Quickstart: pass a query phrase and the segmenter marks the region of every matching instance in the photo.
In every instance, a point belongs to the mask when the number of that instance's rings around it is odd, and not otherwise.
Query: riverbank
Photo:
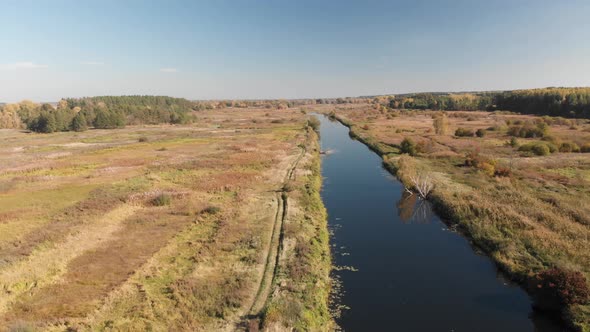
[[[416,122],[428,122],[420,119],[407,118],[400,120],[399,114],[385,114],[370,109],[362,111],[338,110],[330,115],[350,129],[350,135],[363,143],[382,157],[384,166],[408,187],[413,187],[411,176],[428,175],[435,187],[429,197],[438,213],[449,223],[454,225],[478,247],[488,255],[511,278],[526,287],[536,273],[554,267],[563,268],[588,274],[588,228],[584,221],[570,217],[585,208],[582,202],[575,211],[575,203],[569,195],[587,195],[584,186],[584,178],[579,185],[560,185],[560,191],[551,193],[554,200],[547,199],[547,191],[542,191],[538,185],[531,184],[532,179],[520,176],[520,172],[537,171],[536,167],[513,168],[513,176],[508,178],[484,176],[481,171],[457,166],[464,164],[465,156],[455,142],[450,143],[430,133],[428,129],[416,128]],[[420,153],[413,157],[400,157],[399,138],[407,136],[432,141],[432,145],[453,147],[435,156],[431,153]],[[590,313],[587,305],[574,305],[564,309],[564,319],[575,329],[587,332]]]
[[[328,303],[331,284],[330,279],[331,261],[326,211],[320,196],[322,181],[320,151],[318,134],[308,126],[305,153],[299,162],[299,166],[285,185],[283,191],[285,221],[280,235],[281,241],[281,251],[273,283],[274,290],[262,316],[262,327],[266,330],[281,330],[286,328],[307,331],[333,331],[334,323],[329,311]]]

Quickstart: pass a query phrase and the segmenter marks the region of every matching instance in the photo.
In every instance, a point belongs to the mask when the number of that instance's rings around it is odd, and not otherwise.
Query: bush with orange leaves
[[[470,151],[466,154],[466,158],[464,163],[466,167],[467,166],[476,168],[486,174],[490,176],[494,176],[496,172],[496,161],[487,157],[481,155],[478,147],[475,150]]]
[[[557,268],[552,268],[543,271],[533,276],[530,281],[530,288],[537,307],[548,310],[558,310],[571,305],[580,304],[586,304],[590,297],[590,291],[585,276],[580,272]]]

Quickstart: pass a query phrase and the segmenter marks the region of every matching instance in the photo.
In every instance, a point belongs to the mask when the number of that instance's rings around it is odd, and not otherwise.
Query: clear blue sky
[[[100,1],[0,0],[0,101],[17,101],[25,98],[40,101],[55,101],[62,97],[133,94],[161,94],[197,99],[236,98],[287,98],[353,96],[421,91],[448,91],[506,89],[552,86],[590,86],[590,0],[499,0],[363,1],[256,1]]]

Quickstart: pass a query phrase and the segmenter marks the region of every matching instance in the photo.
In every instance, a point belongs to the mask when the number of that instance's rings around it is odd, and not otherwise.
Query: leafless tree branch
[[[422,199],[426,199],[433,189],[434,188],[434,184],[432,180],[429,176],[413,176],[409,178],[413,182],[414,188]]]

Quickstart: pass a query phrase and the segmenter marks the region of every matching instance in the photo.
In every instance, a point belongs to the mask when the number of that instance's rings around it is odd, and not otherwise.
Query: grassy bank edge
[[[479,219],[474,213],[456,206],[452,202],[453,194],[449,191],[434,190],[428,198],[438,216],[447,224],[452,225],[476,247],[487,255],[504,274],[528,292],[527,285],[529,277],[522,269],[517,269],[513,266],[508,264],[494,254],[496,243],[491,239],[484,237],[473,227],[474,223],[469,221]],[[384,168],[393,175],[407,187],[413,187],[401,171],[396,158],[390,158],[392,154],[400,155],[399,149],[394,146],[382,143],[370,136],[359,133],[355,124],[338,114],[325,114],[348,128],[350,137],[364,144],[382,158]],[[579,306],[564,309],[562,316],[563,321],[571,330],[579,332],[590,332],[590,322],[584,313],[584,309]],[[419,166],[421,158],[415,158]]]
[[[286,193],[290,205],[286,208],[298,211],[290,214],[282,234],[284,251],[281,255],[273,293],[264,311],[261,324],[264,330],[273,330],[277,328],[291,328],[297,331],[332,331],[335,325],[329,311],[329,297],[331,289],[330,272],[332,267],[327,219],[327,213],[320,195],[322,183],[319,135],[308,126],[306,145],[308,157],[302,164],[299,177],[290,183],[292,190]]]

